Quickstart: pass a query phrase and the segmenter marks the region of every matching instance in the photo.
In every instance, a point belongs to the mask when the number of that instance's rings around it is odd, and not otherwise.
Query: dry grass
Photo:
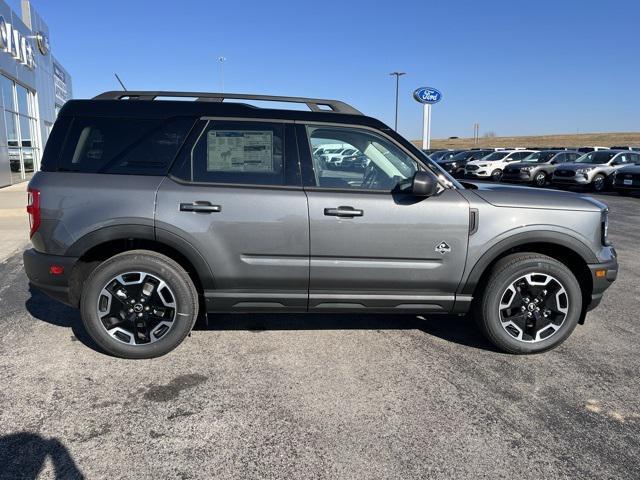
[[[557,135],[480,138],[479,143],[474,144],[473,138],[445,139],[435,139],[431,141],[432,148],[447,148],[460,149],[478,147],[567,147],[594,146],[640,146],[640,132],[623,132],[619,133],[600,133]],[[421,146],[421,140],[413,140],[414,145]]]

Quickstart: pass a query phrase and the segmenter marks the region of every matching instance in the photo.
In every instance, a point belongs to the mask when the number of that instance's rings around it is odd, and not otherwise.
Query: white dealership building
[[[16,14],[4,1],[0,0],[0,88],[1,92],[0,139],[0,187],[28,180],[39,167],[42,151],[59,109],[72,95],[70,75],[53,56],[50,50],[48,26],[34,9],[28,0],[21,0],[21,15]]]

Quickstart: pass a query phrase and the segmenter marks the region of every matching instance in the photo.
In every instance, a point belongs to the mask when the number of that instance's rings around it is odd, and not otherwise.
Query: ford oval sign
[[[415,90],[413,94],[414,99],[419,102],[425,104],[434,104],[439,102],[442,98],[442,93],[438,90],[434,88],[428,87],[422,87]]]

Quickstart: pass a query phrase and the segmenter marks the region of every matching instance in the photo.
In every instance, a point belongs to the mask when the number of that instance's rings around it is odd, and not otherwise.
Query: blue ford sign
[[[434,88],[428,87],[422,87],[417,89],[413,92],[413,96],[415,100],[421,103],[426,104],[434,104],[439,102],[442,98],[442,93],[438,90]]]

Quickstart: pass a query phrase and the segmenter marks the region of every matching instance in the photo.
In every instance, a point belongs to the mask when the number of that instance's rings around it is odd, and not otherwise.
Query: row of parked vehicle
[[[445,170],[456,178],[479,179],[525,184],[541,187],[552,185],[560,187],[584,187],[597,192],[612,189],[625,196],[640,189],[640,147],[617,146],[609,147],[592,146],[576,148],[530,148],[447,150],[424,151]]]

